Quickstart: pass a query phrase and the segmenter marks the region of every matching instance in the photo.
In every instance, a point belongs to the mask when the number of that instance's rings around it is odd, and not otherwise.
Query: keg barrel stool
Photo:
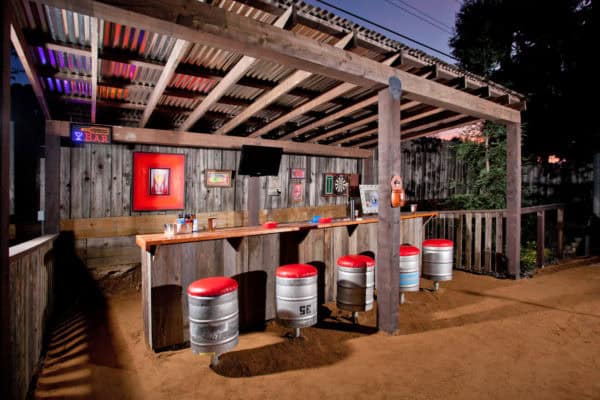
[[[195,281],[188,286],[189,319],[191,348],[194,353],[214,353],[211,363],[215,367],[218,363],[220,354],[235,347],[238,343],[238,285],[236,281],[227,277],[210,277]]]
[[[399,270],[400,304],[404,304],[404,292],[418,291],[419,289],[420,268],[419,255],[420,251],[417,247],[410,245],[400,245]]]
[[[281,266],[276,271],[276,309],[277,319],[280,324],[286,327],[295,328],[295,337],[300,337],[300,329],[317,324],[317,281],[318,277],[316,268],[307,264],[290,264]]]
[[[452,279],[453,259],[453,243],[451,240],[441,239],[428,239],[423,242],[423,257],[422,274],[423,278],[431,280],[434,282],[434,291],[439,290],[439,281],[448,281]]]
[[[373,307],[373,297],[375,278],[375,261],[370,257],[362,255],[346,255],[341,257],[337,261],[337,289],[336,304],[339,310],[351,311],[354,323],[358,323],[358,312],[363,311],[370,311]]]

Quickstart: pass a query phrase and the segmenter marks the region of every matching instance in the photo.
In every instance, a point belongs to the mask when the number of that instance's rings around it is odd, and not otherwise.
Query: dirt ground
[[[381,399],[600,399],[600,260],[595,259],[546,268],[533,278],[519,281],[502,280],[455,271],[454,280],[443,284],[437,293],[426,290],[407,294],[406,304],[400,306],[398,334],[392,336],[375,331],[376,311],[361,314],[358,327],[338,316],[333,304],[328,306],[333,313],[317,326],[303,330],[304,340],[291,340],[284,337],[286,331],[271,322],[264,332],[242,334],[237,349],[224,355],[217,369],[209,368],[209,356],[196,356],[188,349],[155,354],[146,348],[143,339],[139,291],[130,290],[109,296],[104,306],[88,306],[84,303],[73,304],[53,333],[48,354],[35,391],[35,398],[162,399],[269,399],[358,398]],[[431,282],[421,281],[425,288],[431,288]]]

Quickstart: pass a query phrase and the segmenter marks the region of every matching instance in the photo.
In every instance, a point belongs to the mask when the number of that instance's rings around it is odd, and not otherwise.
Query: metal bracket
[[[393,76],[389,78],[389,88],[391,95],[394,100],[400,100],[402,92],[402,85],[400,79],[395,76]]]

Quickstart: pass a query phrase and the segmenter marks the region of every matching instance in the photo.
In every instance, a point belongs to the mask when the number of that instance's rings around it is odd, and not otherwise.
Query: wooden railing
[[[32,379],[37,372],[43,349],[44,337],[48,320],[53,310],[55,290],[54,285],[54,268],[53,243],[56,235],[46,235],[11,247],[9,251],[9,293],[10,305],[8,326],[9,340],[9,365],[6,373],[10,375],[10,386],[7,398],[16,399],[26,399]]]
[[[470,210],[440,211],[438,217],[428,222],[424,232],[425,238],[446,238],[455,241],[455,264],[456,268],[478,273],[497,275],[506,273],[505,238],[507,234],[506,229],[506,209],[496,210]],[[550,211],[556,211],[556,247],[555,252],[558,258],[562,257],[564,240],[564,206],[560,204],[545,205],[521,208],[522,215],[537,213],[537,232],[536,239],[537,267],[544,266],[544,250],[546,243],[546,214]]]

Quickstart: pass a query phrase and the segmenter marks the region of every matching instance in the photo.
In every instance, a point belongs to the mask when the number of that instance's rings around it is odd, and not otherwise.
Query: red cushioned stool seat
[[[341,257],[337,261],[337,265],[341,267],[350,268],[366,268],[367,264],[366,256],[356,255],[346,255]]]
[[[360,259],[364,260],[365,263],[367,268],[375,267],[375,260],[371,257],[364,255],[357,255],[356,257],[360,258]]]
[[[303,278],[315,276],[317,275],[317,269],[311,265],[305,264],[289,264],[282,266],[278,267],[276,271],[276,276],[282,278]]]
[[[453,247],[453,241],[445,239],[429,239],[424,241],[423,242],[423,246],[426,247]]]
[[[204,297],[217,297],[234,291],[238,289],[238,284],[234,279],[226,277],[209,277],[192,282],[188,287],[188,294],[193,296]]]
[[[420,252],[419,248],[416,247],[411,245],[401,245],[400,248],[400,256],[402,257],[418,255]]]

